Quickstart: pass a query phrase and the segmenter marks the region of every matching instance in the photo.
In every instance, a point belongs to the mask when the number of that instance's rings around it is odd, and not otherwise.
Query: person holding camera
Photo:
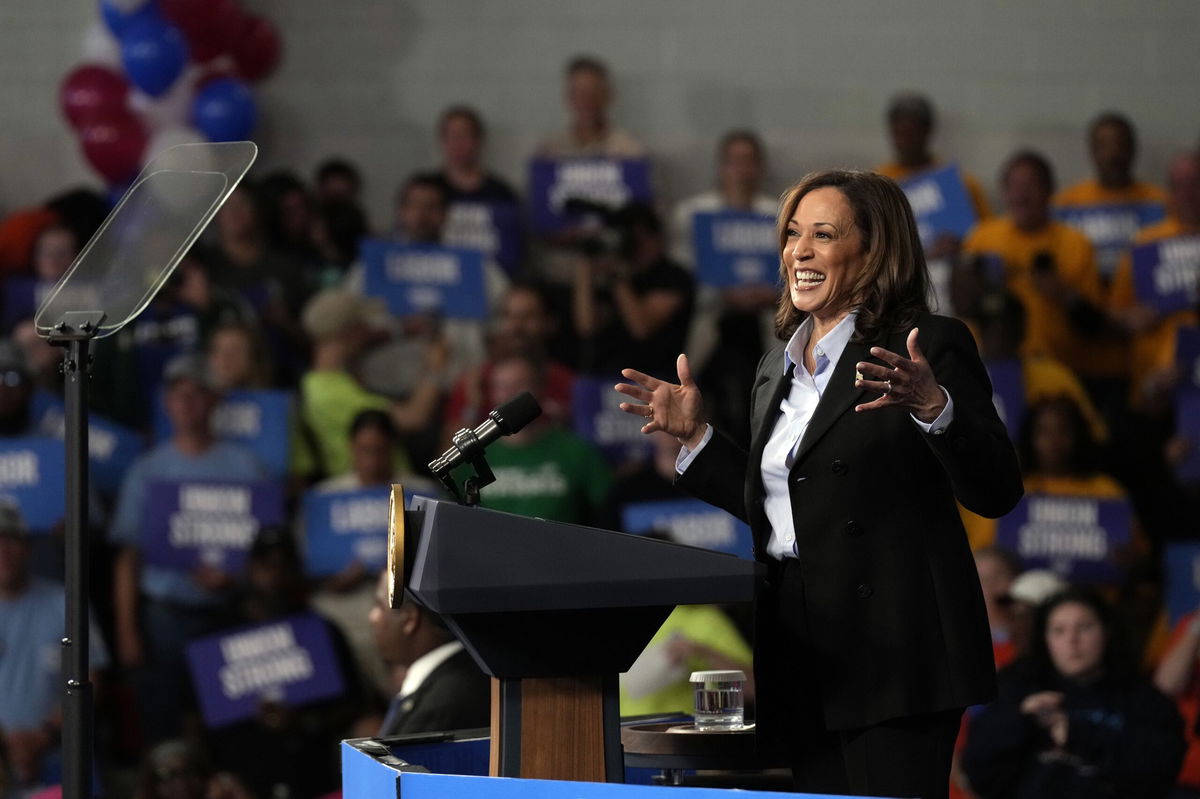
[[[1007,215],[981,221],[964,240],[963,253],[968,262],[981,266],[986,274],[980,285],[997,278],[1005,288],[1017,296],[1026,310],[1028,324],[1024,348],[1027,353],[1042,352],[1056,357],[1082,378],[1094,396],[1102,384],[1123,378],[1129,369],[1123,341],[1114,334],[1104,309],[1103,288],[1092,244],[1084,234],[1052,217],[1051,200],[1056,186],[1051,164],[1037,152],[1025,150],[1011,156],[1002,170],[1001,181]]]
[[[582,373],[612,373],[629,366],[653,374],[672,375],[676,355],[683,350],[693,310],[695,290],[692,275],[669,258],[662,222],[651,206],[632,203],[610,215],[602,232],[579,245],[579,263],[573,277],[572,322],[580,343],[579,366]]]

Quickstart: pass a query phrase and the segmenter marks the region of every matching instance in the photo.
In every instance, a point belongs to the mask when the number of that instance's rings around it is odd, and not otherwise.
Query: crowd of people
[[[435,122],[442,163],[401,181],[389,225],[372,230],[361,202],[364,174],[343,158],[330,158],[308,176],[286,170],[244,180],[144,313],[94,349],[92,414],[136,444],[134,454],[93,477],[91,524],[99,793],[188,794],[310,798],[338,789],[337,741],[356,736],[487,724],[487,685],[440,619],[411,601],[391,610],[377,574],[358,557],[330,572],[309,563],[303,510],[312,496],[402,485],[419,494],[443,491],[424,466],[445,447],[453,430],[477,425],[488,410],[523,390],[535,394],[545,411],[533,424],[488,449],[497,482],[482,491],[485,507],[624,530],[630,503],[683,497],[673,485],[675,440],[658,434],[643,448],[611,447],[580,396],[598,382],[608,395],[624,367],[673,379],[677,354],[687,351],[713,423],[746,446],[755,365],[769,346],[780,287],[764,283],[717,287],[700,280],[692,231],[698,214],[726,211],[774,216],[765,145],[752,130],[732,130],[717,143],[713,189],[693,197],[624,205],[552,233],[522,235],[516,259],[483,257],[486,319],[453,317],[429,310],[398,316],[374,293],[359,247],[366,236],[413,247],[464,246],[463,225],[481,205],[522,214],[522,192],[487,168],[485,121],[470,106],[452,105]],[[1170,628],[1161,559],[1170,543],[1192,539],[1199,475],[1186,468],[1200,441],[1189,439],[1181,404],[1200,383],[1186,359],[1199,324],[1195,298],[1171,310],[1146,300],[1134,247],[1200,235],[1200,149],[1173,157],[1164,189],[1136,175],[1136,127],[1120,113],[1104,112],[1080,132],[1096,171],[1062,187],[1051,163],[1033,148],[1012,153],[999,170],[997,214],[979,180],[958,169],[976,223],[963,235],[940,234],[925,243],[943,314],[958,317],[973,331],[1022,462],[1026,495],[1110,500],[1125,507],[1124,536],[1087,571],[1074,572],[1062,561],[1033,564],[997,522],[961,510],[982,580],[1000,678],[1000,699],[967,715],[955,760],[954,789],[964,796],[1200,796],[1200,738],[1196,734],[1200,622],[1191,614]],[[0,796],[24,796],[61,778],[58,647],[62,626],[62,528],[5,483],[0,514]],[[60,352],[37,335],[32,316],[45,289],[61,278],[109,210],[102,195],[75,189],[0,220],[3,340],[0,344],[0,444],[62,435]],[[189,665],[189,642],[302,615],[322,620],[341,690],[297,706],[268,695],[232,724],[204,717]],[[264,515],[243,560],[171,566],[149,539],[148,524],[167,486],[191,482],[275,484],[278,512]],[[539,145],[537,158],[648,159],[653,151],[609,115],[615,87],[603,61],[574,59],[564,73],[568,124]],[[731,608],[679,613],[653,643],[673,668],[750,667],[748,613]],[[901,182],[954,162],[931,148],[937,119],[926,97],[902,94],[884,115],[895,158],[873,170]],[[283,398],[284,435],[265,453],[238,439],[226,398],[256,394]],[[687,695],[657,678],[622,690],[629,712],[686,712]],[[1148,223],[1141,227],[1074,226],[1073,208],[1136,207]],[[1000,394],[1001,375],[1013,375],[1014,396]]]

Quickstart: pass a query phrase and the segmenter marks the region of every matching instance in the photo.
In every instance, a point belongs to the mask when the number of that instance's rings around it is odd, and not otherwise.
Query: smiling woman
[[[760,744],[781,746],[790,761],[797,790],[820,793],[934,797],[947,795],[950,759],[963,708],[992,698],[995,678],[985,606],[955,501],[985,516],[1003,515],[1023,493],[1016,455],[991,402],[992,389],[970,333],[960,322],[928,312],[929,281],[911,209],[897,183],[874,173],[833,171],[809,174],[784,195],[779,216],[780,267],[783,285],[775,325],[781,345],[761,358],[752,392],[751,447],[748,453],[709,425],[685,355],[679,355],[677,386],[627,368],[622,409],[645,419],[644,432],[666,431],[683,445],[676,467],[679,486],[751,524],[755,555],[769,571],[756,602],[755,674],[758,687],[757,726]]]

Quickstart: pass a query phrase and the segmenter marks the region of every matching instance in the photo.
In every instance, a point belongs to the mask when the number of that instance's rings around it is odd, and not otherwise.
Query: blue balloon
[[[156,0],[147,0],[140,6],[132,10],[123,9],[111,0],[100,0],[100,10],[102,18],[111,32],[119,39],[130,24],[140,20],[161,18]]]
[[[178,29],[169,23],[156,16],[133,20],[127,23],[120,38],[123,64],[131,83],[153,98],[164,93],[181,75],[188,60],[188,51],[186,41]]]
[[[247,139],[253,130],[257,120],[257,109],[254,95],[245,83],[232,78],[221,78],[208,83],[198,94],[193,105],[193,126],[211,142],[238,141]]]

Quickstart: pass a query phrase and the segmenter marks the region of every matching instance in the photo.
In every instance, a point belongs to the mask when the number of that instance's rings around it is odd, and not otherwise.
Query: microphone
[[[482,456],[483,450],[498,438],[518,432],[543,412],[540,405],[529,392],[524,392],[506,401],[488,413],[488,417],[475,430],[461,429],[452,438],[453,446],[428,465],[435,476],[443,478],[460,465],[467,462],[473,462]]]

